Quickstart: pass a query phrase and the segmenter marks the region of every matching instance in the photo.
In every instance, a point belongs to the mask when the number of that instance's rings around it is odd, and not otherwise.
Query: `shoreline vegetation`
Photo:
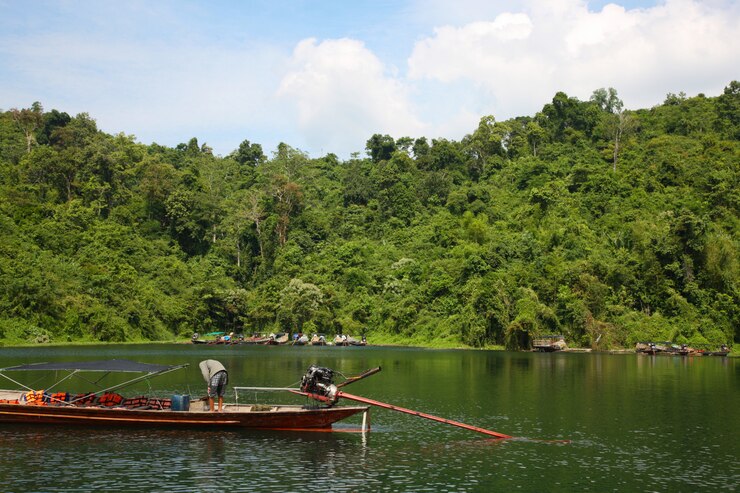
[[[9,343],[0,339],[0,348],[58,347],[85,346],[135,345],[148,344],[168,344],[191,345],[193,340],[181,338],[169,340],[133,340],[121,342],[83,341],[53,342],[41,344],[33,342]],[[374,343],[368,343],[367,347],[390,347],[416,349],[441,350],[501,351],[510,350],[502,345],[490,345],[482,347],[465,346],[451,342],[439,341],[428,343],[421,341],[417,343],[404,343],[396,338],[386,338],[382,337]],[[560,352],[568,353],[637,354],[636,348],[626,348],[596,349],[580,347],[570,347]],[[740,357],[740,351],[735,346],[726,357]],[[518,349],[517,352],[536,352],[531,349]],[[298,346],[295,350],[299,350],[303,346]]]
[[[369,343],[436,348],[528,349],[539,335],[563,334],[569,346],[607,350],[629,348],[642,341],[668,341],[700,348],[738,342],[740,316],[740,82],[732,80],[720,95],[667,94],[664,102],[652,108],[627,110],[613,88],[595,90],[586,102],[559,92],[534,115],[499,121],[490,114],[460,140],[374,134],[347,160],[330,153],[317,159],[281,142],[268,158],[259,144],[245,140],[228,156],[219,156],[195,137],[174,147],[138,143],[133,135],[102,133],[91,116],[44,109],[40,103],[0,112],[0,344],[90,344],[185,340],[194,332],[366,334]]]

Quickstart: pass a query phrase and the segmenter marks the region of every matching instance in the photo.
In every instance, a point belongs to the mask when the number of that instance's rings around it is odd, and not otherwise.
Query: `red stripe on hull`
[[[368,407],[358,406],[348,406],[312,409],[284,408],[273,411],[228,411],[220,413],[172,411],[168,410],[138,410],[102,408],[42,406],[31,406],[11,404],[0,404],[0,422],[32,424],[52,424],[100,426],[146,426],[189,427],[235,427],[261,429],[305,429],[330,428],[332,424],[356,414],[366,411]]]

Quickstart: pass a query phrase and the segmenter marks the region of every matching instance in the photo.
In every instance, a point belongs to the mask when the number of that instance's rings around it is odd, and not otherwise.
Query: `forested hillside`
[[[246,140],[231,155],[219,157],[195,138],[174,148],[138,143],[133,135],[101,133],[91,115],[47,111],[40,105],[0,112],[0,340],[7,344],[32,342],[170,340],[215,330],[344,333],[412,344],[527,347],[534,335],[563,332],[571,345],[608,348],[649,340],[715,344],[737,341],[740,324],[740,257],[740,83],[732,82],[719,97],[668,95],[660,107],[626,112],[614,89],[595,91],[588,102],[559,93],[535,115],[502,121],[487,116],[461,141],[373,134],[366,143],[366,154],[343,161],[331,154],[315,159],[283,143],[268,157],[260,145]]]

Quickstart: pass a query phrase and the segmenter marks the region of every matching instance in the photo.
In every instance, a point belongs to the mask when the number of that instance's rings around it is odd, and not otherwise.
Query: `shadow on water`
[[[63,491],[119,488],[123,483],[129,491],[229,491],[290,491],[285,487],[301,478],[320,485],[324,480],[308,477],[310,471],[323,470],[324,479],[336,475],[349,464],[363,459],[367,449],[367,441],[361,434],[286,432],[247,430],[226,432],[202,430],[197,431],[129,429],[86,429],[78,427],[38,426],[0,426],[0,477],[6,486],[3,491]],[[39,478],[54,479],[39,486]]]

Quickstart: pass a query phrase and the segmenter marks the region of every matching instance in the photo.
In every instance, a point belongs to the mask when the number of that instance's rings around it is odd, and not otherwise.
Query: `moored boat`
[[[687,356],[702,355],[697,350],[693,348],[688,346],[687,344],[682,344],[676,348],[673,348],[676,354],[683,356]]]
[[[704,347],[697,348],[684,344],[674,344],[670,342],[638,342],[635,347],[635,352],[639,354],[658,355],[656,354],[682,356],[727,356],[730,351],[726,345],[722,345],[718,351],[714,351],[707,349],[710,345],[703,345]]]
[[[271,340],[269,336],[261,333],[255,333],[251,336],[246,338],[241,342],[244,344],[261,345],[265,345],[269,344]]]
[[[339,346],[365,346],[367,343],[366,337],[363,335],[359,340],[351,336],[340,334],[334,337],[334,345]]]
[[[534,352],[553,352],[568,349],[563,336],[558,334],[554,335],[543,335],[533,340],[532,347]]]
[[[309,343],[310,345],[323,346],[329,345],[324,334],[313,334],[313,335]]]
[[[194,344],[223,345],[230,345],[239,344],[242,339],[233,333],[227,334],[223,332],[212,332],[204,335],[214,337],[211,339],[202,339],[197,332],[192,335],[191,342]]]
[[[292,345],[307,345],[310,341],[309,337],[306,335],[302,333],[297,333],[293,335]]]
[[[654,355],[667,352],[671,344],[667,342],[666,343],[644,342],[640,342],[636,344],[635,351],[640,354]]]
[[[705,350],[704,355],[711,356],[716,356],[725,357],[729,354],[730,350],[728,346],[724,344],[722,344],[719,350],[713,351],[706,351]]]
[[[266,344],[273,345],[281,345],[286,344],[290,341],[290,337],[288,333],[280,333],[276,334],[269,334],[269,340]]]

